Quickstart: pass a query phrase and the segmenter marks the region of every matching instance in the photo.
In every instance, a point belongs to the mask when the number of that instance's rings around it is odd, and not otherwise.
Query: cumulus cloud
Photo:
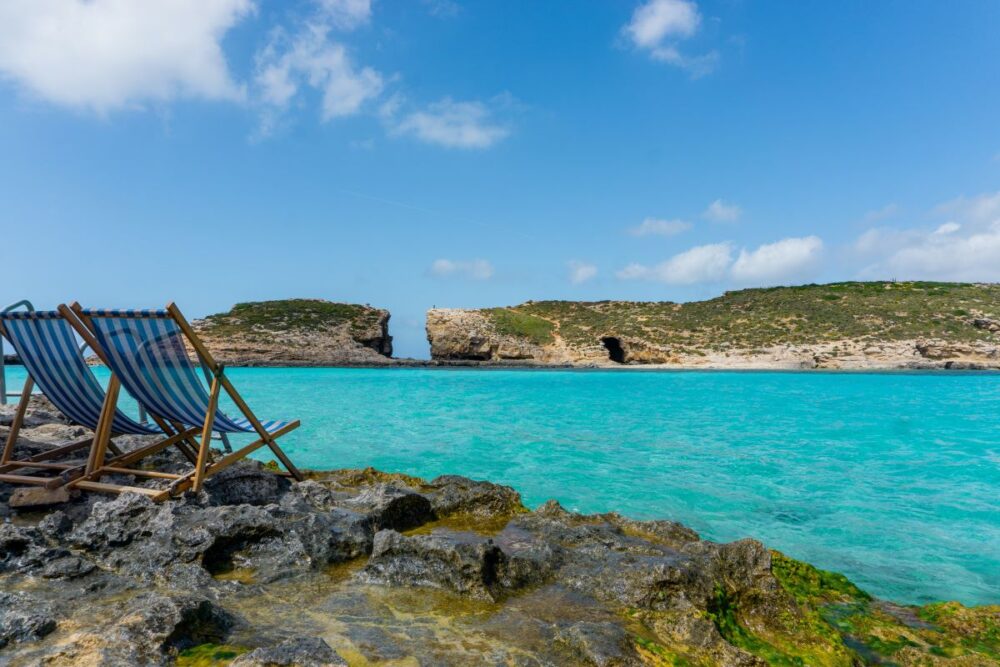
[[[272,32],[268,44],[257,53],[254,80],[258,100],[262,108],[260,134],[265,136],[272,131],[293,101],[305,87],[321,93],[321,119],[325,121],[358,113],[365,103],[379,96],[384,88],[384,77],[375,69],[354,65],[346,46],[333,38],[334,30],[353,30],[370,19],[370,0],[320,0],[317,11],[307,19],[294,34],[279,27]]]
[[[481,101],[455,101],[448,97],[421,109],[400,113],[402,102],[397,99],[383,106],[382,115],[391,132],[398,135],[411,136],[423,142],[451,148],[466,149],[487,149],[510,135],[509,127],[494,119],[495,111]]]
[[[431,275],[438,277],[462,277],[475,280],[489,280],[494,274],[494,267],[490,262],[484,259],[463,260],[437,259],[433,263],[430,269]]]
[[[730,280],[743,284],[768,284],[802,277],[815,267],[823,246],[822,240],[815,236],[800,238],[789,238],[763,245],[751,251],[743,248],[734,260],[734,246],[729,242],[698,246],[678,254],[659,264],[652,266],[634,263],[615,273],[619,279],[630,280],[636,279],[657,281],[673,285],[688,285],[702,283],[717,283]]]
[[[640,237],[649,235],[670,236],[676,235],[685,231],[691,228],[691,223],[682,220],[676,219],[669,220],[647,217],[639,225],[629,229],[631,235]]]
[[[639,264],[630,264],[616,274],[620,279],[628,280],[633,279],[651,280],[674,285],[687,285],[701,283],[718,282],[725,278],[728,269],[732,261],[732,246],[728,242],[694,247],[652,267]]]
[[[937,206],[931,214],[948,218],[932,228],[872,228],[863,233],[854,244],[853,251],[869,262],[860,273],[863,278],[887,278],[964,281],[1000,281],[1000,192],[969,198],[961,197]]]
[[[692,56],[682,54],[677,43],[697,34],[702,19],[697,4],[691,0],[648,0],[635,9],[629,22],[621,31],[629,39],[636,48],[646,51],[654,59],[686,70],[694,77],[704,76],[714,70],[719,60],[718,52],[713,51],[702,55]]]
[[[183,97],[216,100],[241,100],[246,92],[231,76],[220,42],[228,31],[255,10],[251,0],[146,0],[140,3],[117,0],[6,0],[0,4],[0,77],[13,81],[28,93],[55,104],[103,113],[151,102],[160,102]]]
[[[574,260],[569,262],[568,261],[569,277],[570,282],[575,285],[585,283],[597,276],[598,270],[595,265],[580,261]]]
[[[739,220],[742,215],[742,208],[734,204],[728,204],[721,199],[717,199],[710,203],[702,215],[703,218],[712,222],[735,222]]]
[[[762,245],[752,251],[742,250],[731,270],[733,279],[741,283],[748,283],[757,285],[773,283],[804,275],[816,268],[816,264],[823,247],[822,241],[817,235],[799,238],[788,238],[772,243]]]

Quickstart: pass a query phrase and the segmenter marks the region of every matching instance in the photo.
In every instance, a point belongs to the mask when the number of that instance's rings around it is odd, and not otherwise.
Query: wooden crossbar
[[[102,470],[104,474],[109,474],[113,473],[144,477],[168,479],[180,479],[184,475],[147,470],[128,468],[123,468],[112,466],[104,466]]]
[[[133,492],[148,496],[155,502],[159,502],[165,500],[169,497],[169,492],[162,490],[131,486],[108,484],[90,481],[84,481],[76,483],[76,488],[84,490],[101,492],[115,494],[119,494],[127,492]]]
[[[38,461],[34,462],[28,461],[12,461],[8,464],[17,468],[28,469],[54,469],[58,470],[74,468],[82,464],[78,461],[59,463],[44,462]]]
[[[44,486],[46,488],[56,488],[63,485],[63,480],[58,477],[38,477],[14,474],[0,474],[0,481],[15,484]]]

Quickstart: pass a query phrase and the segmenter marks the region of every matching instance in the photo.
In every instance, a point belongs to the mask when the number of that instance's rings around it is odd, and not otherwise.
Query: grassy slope
[[[550,301],[529,302],[515,307],[483,310],[501,332],[520,336],[541,344],[552,341],[553,322],[558,323],[559,334],[572,346],[596,345],[602,335],[629,336],[688,352],[734,348],[754,350],[782,343],[807,344],[848,339],[886,341],[932,338],[956,342],[990,340],[990,334],[969,324],[971,317],[1000,318],[1000,286],[953,283],[907,282],[903,283],[849,282],[821,285],[752,289],[730,292],[711,300],[681,304],[669,302],[584,302]]]
[[[199,330],[209,337],[245,336],[258,338],[272,332],[293,330],[304,331],[320,331],[349,322],[352,326],[352,333],[357,333],[368,329],[378,321],[379,311],[366,306],[305,299],[283,300],[242,303],[236,305],[229,312],[212,315],[205,318]]]

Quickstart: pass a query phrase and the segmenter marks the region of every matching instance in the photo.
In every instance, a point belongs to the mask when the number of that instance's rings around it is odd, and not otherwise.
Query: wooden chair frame
[[[0,456],[0,481],[17,485],[36,485],[51,490],[70,483],[91,471],[98,444],[103,441],[105,450],[111,450],[114,457],[107,462],[113,466],[125,465],[140,452],[145,456],[175,444],[192,463],[196,457],[188,445],[192,442],[193,432],[187,433],[169,426],[163,420],[153,416],[157,424],[168,437],[157,443],[126,454],[113,443],[110,427],[114,417],[120,384],[113,374],[102,406],[101,417],[93,436],[48,450],[24,459],[14,459],[13,455],[34,387],[34,379],[28,373],[9,432]],[[63,456],[89,447],[88,463],[53,461]],[[40,475],[35,473],[49,470],[56,472],[51,475]],[[0,322],[0,335],[8,335]],[[146,493],[150,489],[135,489]],[[102,435],[102,428],[108,432]]]
[[[156,502],[188,490],[200,491],[206,479],[235,463],[266,444],[292,477],[299,481],[304,479],[303,475],[276,443],[276,439],[299,427],[301,422],[296,419],[271,434],[266,430],[225,374],[224,366],[216,361],[176,305],[172,301],[165,309],[212,375],[208,409],[202,426],[184,430],[180,424],[172,424],[178,430],[175,437],[186,438],[200,431],[201,439],[195,448],[194,465],[192,470],[182,475],[128,468],[126,466],[156,452],[137,452],[105,461],[108,437],[107,426],[96,437],[91,460],[84,475],[69,485],[76,488],[113,493],[134,490],[150,495]],[[214,461],[209,462],[210,444],[219,398],[222,391],[226,392],[251,425],[259,438],[253,442]],[[94,334],[93,324],[80,305],[75,302],[70,306],[60,305],[59,310],[106,365],[108,361]],[[98,479],[107,474],[129,474],[173,480],[168,489],[161,491],[101,483]],[[116,399],[119,386],[115,386],[114,394]]]

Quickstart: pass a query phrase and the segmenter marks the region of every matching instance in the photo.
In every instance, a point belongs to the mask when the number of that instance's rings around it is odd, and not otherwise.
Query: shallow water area
[[[752,536],[799,559],[845,574],[871,593],[904,603],[956,599],[968,604],[997,603],[1000,594],[1000,375],[984,373],[656,372],[294,368],[230,369],[229,375],[261,417],[302,419],[302,427],[281,441],[297,465],[315,468],[375,467],[430,478],[442,474],[459,474],[515,486],[530,507],[554,497],[569,509],[586,512],[616,511],[638,518],[671,518],[695,528],[706,538],[723,541]],[[22,369],[8,368],[8,384],[17,387]]]

